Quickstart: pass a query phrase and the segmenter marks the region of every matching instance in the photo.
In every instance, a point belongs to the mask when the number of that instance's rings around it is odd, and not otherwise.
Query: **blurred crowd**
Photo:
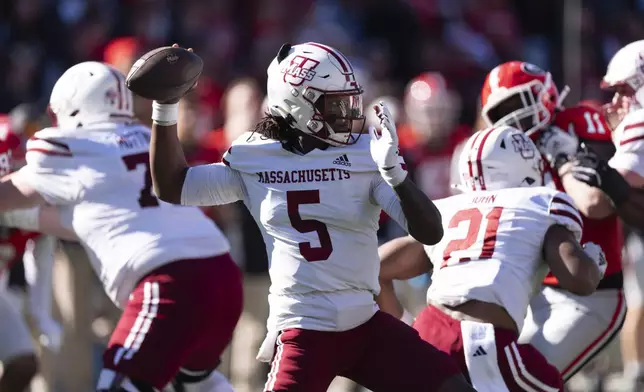
[[[0,104],[0,122],[26,137],[47,124],[45,113],[52,85],[65,69],[78,62],[90,60],[109,62],[126,74],[134,61],[149,49],[174,43],[193,48],[204,60],[205,70],[195,93],[181,103],[180,138],[193,163],[216,162],[234,138],[251,127],[264,113],[266,69],[282,43],[314,40],[336,47],[349,57],[357,69],[359,82],[364,86],[366,103],[383,100],[390,104],[397,118],[402,148],[414,179],[433,199],[449,195],[450,160],[456,146],[478,126],[478,96],[485,74],[500,62],[517,59],[529,61],[551,71],[559,87],[571,82],[574,98],[606,100],[598,86],[608,60],[623,44],[644,37],[644,1],[640,0],[144,0],[4,0],[0,2]],[[233,254],[246,272],[246,303],[237,338],[233,342],[230,356],[223,365],[241,391],[255,390],[265,371],[254,359],[254,351],[263,338],[268,284],[266,255],[259,232],[244,207],[236,204],[205,211],[220,225],[233,245]],[[82,252],[67,243],[68,262],[55,285],[60,318],[75,312],[65,308],[65,295],[79,314],[73,319],[77,329],[88,323],[86,340],[76,339],[76,344],[88,344],[108,335],[116,310],[103,300],[84,296],[83,290],[101,293],[84,262]],[[150,122],[150,102],[139,98],[135,103],[137,115],[142,122]],[[400,230],[383,218],[381,234],[383,240],[401,234]],[[421,301],[427,280],[413,282],[417,288],[410,301]],[[91,365],[78,359],[83,348],[68,350],[68,355],[91,369]],[[20,266],[12,274],[12,284],[20,286]],[[59,364],[55,373],[74,373],[73,367],[62,370]],[[78,304],[80,296],[91,305]]]

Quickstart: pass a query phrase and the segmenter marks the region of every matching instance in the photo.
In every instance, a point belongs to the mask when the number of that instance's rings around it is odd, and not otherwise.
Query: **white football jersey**
[[[370,154],[369,135],[363,135],[356,144],[345,147],[329,147],[325,150],[316,149],[304,155],[298,155],[284,149],[279,141],[269,140],[257,134],[247,133],[238,138],[224,156],[222,164],[193,167],[188,171],[181,200],[185,204],[220,204],[242,199],[262,231],[270,263],[271,286],[269,300],[271,311],[268,328],[280,329],[297,327],[309,329],[333,331],[350,329],[368,320],[375,312],[374,294],[379,292],[379,264],[377,232],[381,208],[406,229],[406,223],[399,202],[392,188],[383,181]]]
[[[531,297],[549,270],[542,258],[542,247],[544,236],[550,226],[557,224],[565,226],[575,234],[578,241],[582,236],[582,217],[567,194],[545,187],[535,187],[466,193],[435,201],[442,215],[445,235],[437,245],[424,247],[434,266],[432,282],[426,297],[443,304],[454,306],[473,300],[494,303],[505,308],[521,330]]]
[[[171,205],[158,200],[153,193],[148,154],[150,130],[142,125],[104,124],[70,130],[51,128],[40,131],[27,143],[26,166],[19,171],[20,175],[51,204],[59,206],[62,224],[75,232],[87,251],[90,259],[110,298],[119,306],[123,306],[137,282],[148,273],[162,265],[176,260],[208,257],[229,252],[228,242],[215,224],[197,208]]]
[[[609,162],[610,166],[617,170],[621,169],[630,171],[644,177],[644,109],[640,109],[629,112],[612,134],[614,143],[616,148],[616,152]]]

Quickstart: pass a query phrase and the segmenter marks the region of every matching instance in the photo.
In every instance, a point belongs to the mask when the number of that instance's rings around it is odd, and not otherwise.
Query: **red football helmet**
[[[425,139],[440,137],[447,135],[452,131],[461,110],[461,100],[458,94],[449,88],[444,77],[440,73],[430,72],[425,72],[412,79],[406,87],[404,102],[405,113],[415,132]]]
[[[550,73],[545,71],[533,64],[517,61],[510,61],[502,64],[494,68],[487,76],[481,93],[482,117],[489,126],[508,125],[517,128],[530,135],[535,132],[540,130],[550,123],[556,110],[560,105],[568,91],[567,87],[559,93]]]

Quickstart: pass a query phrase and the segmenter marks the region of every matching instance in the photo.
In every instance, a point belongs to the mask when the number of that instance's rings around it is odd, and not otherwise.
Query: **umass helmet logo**
[[[282,69],[284,76],[284,81],[294,86],[300,86],[306,81],[311,81],[316,74],[315,69],[319,64],[319,61],[299,55],[294,57],[286,67]]]
[[[536,156],[536,152],[533,147],[533,143],[522,133],[516,133],[512,135],[512,142],[515,152],[519,153],[523,159],[527,160],[532,159]]]

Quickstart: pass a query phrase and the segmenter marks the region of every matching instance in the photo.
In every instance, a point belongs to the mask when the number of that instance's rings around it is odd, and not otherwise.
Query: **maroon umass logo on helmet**
[[[314,69],[319,65],[319,61],[299,55],[294,57],[291,61],[282,71],[284,74],[284,81],[294,86],[300,86],[306,81],[312,80],[316,73]]]
[[[512,142],[515,152],[519,153],[523,159],[527,160],[535,158],[536,152],[533,147],[533,145],[527,137],[522,133],[517,134],[512,134]]]

